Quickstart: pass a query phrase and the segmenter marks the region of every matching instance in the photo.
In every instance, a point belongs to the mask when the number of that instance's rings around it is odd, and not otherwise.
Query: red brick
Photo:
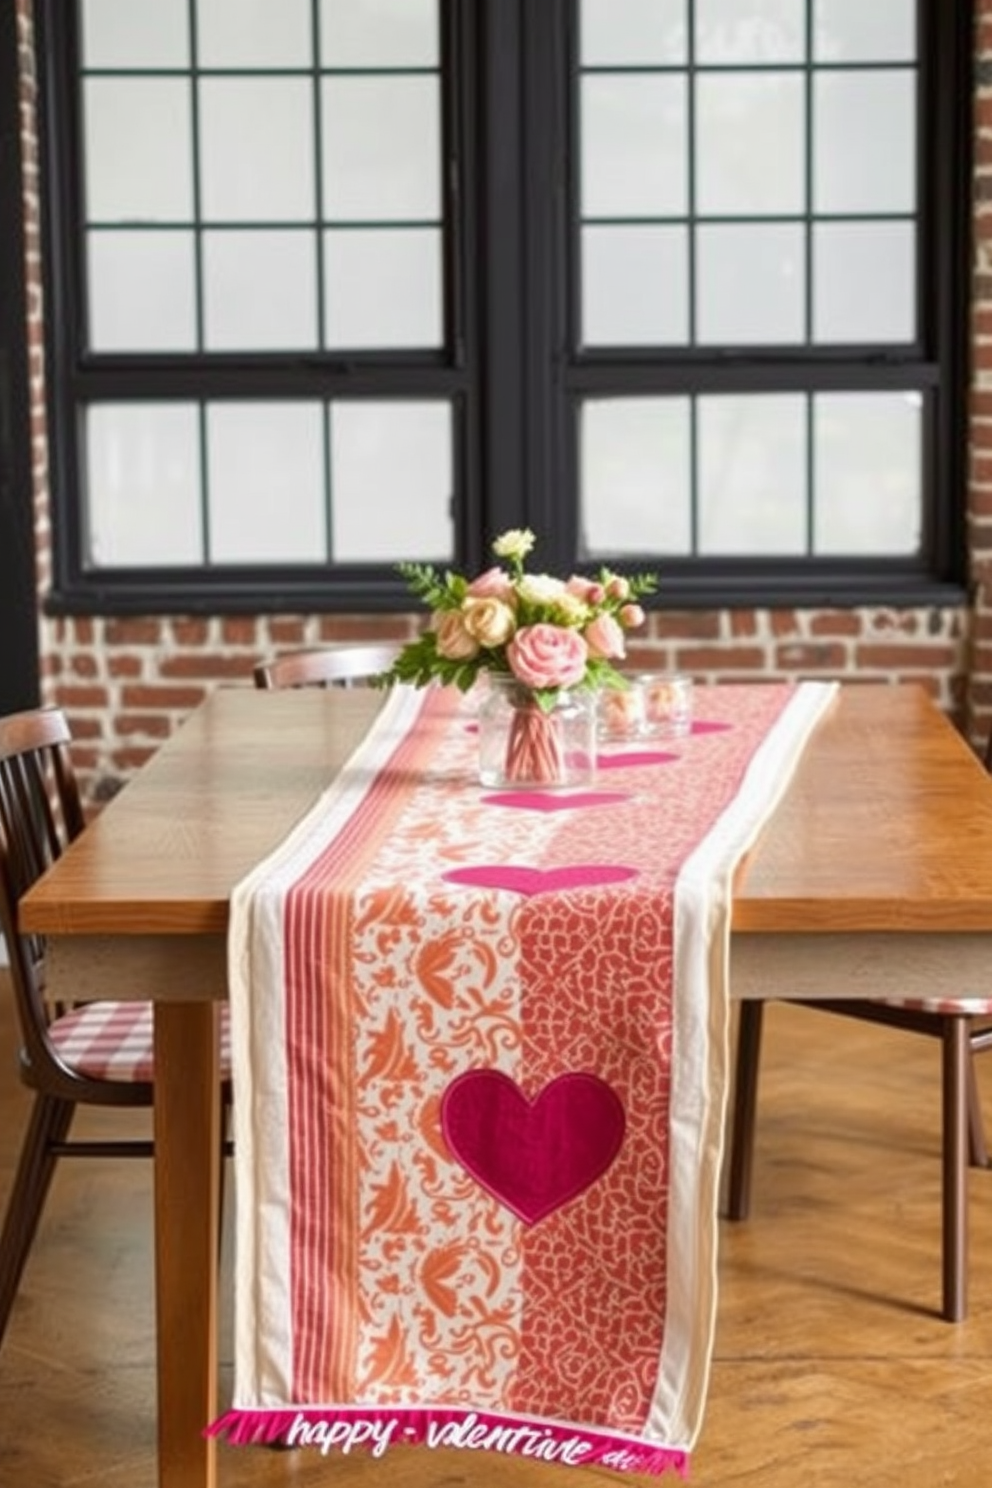
[[[863,625],[860,615],[854,611],[831,610],[813,614],[808,622],[811,636],[837,637],[856,636],[862,633]]]
[[[173,730],[168,715],[151,713],[138,714],[118,713],[114,720],[114,730],[117,735],[124,737],[140,735],[150,738],[161,739],[169,737]]]
[[[150,710],[158,708],[175,712],[192,711],[207,697],[206,687],[185,687],[145,684],[138,686],[123,686],[121,693],[121,705],[128,708]]]
[[[169,678],[214,680],[250,680],[253,662],[251,657],[228,656],[206,653],[174,655],[163,659],[159,669],[161,676]]]
[[[773,636],[780,637],[795,635],[801,633],[801,628],[799,618],[795,610],[772,610],[770,614],[770,625]]]
[[[55,694],[58,705],[66,709],[77,708],[88,708],[105,709],[110,706],[110,694],[104,686],[88,686],[60,683],[56,689]]]
[[[221,635],[223,644],[228,645],[257,646],[257,624],[254,617],[239,616],[224,618],[221,623]]]
[[[105,624],[105,635],[106,643],[111,646],[127,646],[160,645],[163,640],[163,622],[155,618],[140,618],[108,618]]]
[[[275,617],[268,622],[267,630],[269,641],[275,646],[302,647],[305,641],[305,625],[302,619],[295,618]]]
[[[783,670],[796,671],[828,671],[842,673],[845,667],[847,656],[845,648],[839,644],[804,642],[777,646],[774,652],[775,664]]]
[[[730,632],[733,639],[755,637],[758,631],[758,618],[754,611],[735,610],[730,612]]]
[[[676,651],[676,662],[678,669],[695,673],[704,671],[715,673],[749,671],[760,673],[767,671],[767,659],[764,651],[757,647],[730,647],[726,648],[679,646]]]
[[[198,618],[177,618],[170,621],[171,637],[176,644],[182,646],[200,647],[207,643],[209,635],[209,625],[206,620]]]
[[[108,674],[114,678],[132,678],[141,676],[143,671],[143,663],[141,658],[125,653],[116,653],[110,652],[107,657],[107,666]]]
[[[955,665],[956,655],[953,648],[943,644],[935,644],[931,647],[919,644],[872,644],[864,643],[857,646],[854,659],[857,666],[897,672],[904,677],[909,669],[920,669],[930,676],[942,670],[949,670]]]
[[[648,631],[651,639],[672,640],[694,639],[701,640],[717,640],[720,636],[720,613],[709,611],[652,611],[648,618]]]

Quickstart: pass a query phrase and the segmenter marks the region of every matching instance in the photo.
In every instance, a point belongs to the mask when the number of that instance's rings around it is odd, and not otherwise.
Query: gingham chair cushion
[[[153,1077],[153,1023],[151,1002],[95,1002],[74,1009],[53,1022],[49,1029],[51,1040],[62,1060],[81,1075],[91,1078],[132,1082],[152,1081]],[[220,1058],[222,1075],[226,1078],[230,1076],[230,1047],[228,1010],[225,1005],[222,1009]]]
[[[972,997],[944,999],[938,998],[916,998],[898,999],[889,997],[880,1000],[889,1005],[910,1010],[936,1014],[964,1014],[970,1016],[992,1016],[992,998]]]

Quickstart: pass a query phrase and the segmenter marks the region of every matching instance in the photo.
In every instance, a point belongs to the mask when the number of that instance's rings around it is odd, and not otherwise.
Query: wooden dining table
[[[220,1120],[217,1017],[227,992],[226,939],[231,889],[288,834],[340,771],[383,703],[380,693],[357,690],[262,691],[242,687],[217,690],[103,811],[20,903],[20,927],[48,936],[49,986],[53,997],[152,999],[155,1006],[155,1233],[158,1390],[158,1481],[162,1488],[213,1488],[216,1447],[203,1428],[217,1416],[217,1281]],[[782,800],[737,874],[732,911],[732,997],[960,996],[986,990],[992,965],[992,783],[970,747],[922,688],[907,685],[845,684],[819,722]]]

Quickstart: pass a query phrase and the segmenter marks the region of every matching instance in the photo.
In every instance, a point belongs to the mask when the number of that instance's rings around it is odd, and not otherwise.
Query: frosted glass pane
[[[86,543],[88,565],[97,568],[201,564],[203,560],[200,496],[200,449],[198,409],[194,404],[104,404],[88,408],[86,420],[87,522]]]
[[[746,0],[696,0],[695,50],[697,63],[750,64],[766,62],[782,63],[805,60],[806,47],[805,13],[807,0]],[[875,0],[862,0],[868,5]]]
[[[453,494],[452,423],[450,405],[439,402],[360,401],[332,403],[329,415],[332,456],[333,528],[332,555],[338,562],[396,562],[402,560],[450,559],[453,553],[452,498]]]
[[[916,24],[917,0],[826,0],[813,0],[814,59],[819,62],[855,61],[862,62],[894,62],[915,60],[917,55]]]
[[[384,78],[329,78],[323,82],[323,174],[324,212],[326,220],[438,220],[440,216],[440,124],[438,82],[433,78],[393,76]]]
[[[679,227],[587,227],[582,229],[582,339],[585,345],[684,344],[688,338],[688,242],[686,229]]]
[[[86,208],[88,219],[109,222],[191,221],[192,215],[192,158],[189,81],[182,79],[116,79],[88,78],[84,84],[86,179]]]
[[[436,229],[352,230],[326,232],[324,239],[325,267],[326,345],[336,348],[440,347],[444,341],[441,236]]]
[[[310,0],[201,0],[197,0],[198,61],[202,68],[252,68],[309,67],[313,61]]]
[[[189,63],[188,0],[82,0],[82,47],[83,65],[87,68],[149,68],[186,67]]]
[[[326,557],[325,488],[322,405],[241,402],[212,404],[207,411],[208,485],[211,559],[218,563],[322,562]]]
[[[686,0],[582,0],[580,15],[580,62],[582,66],[680,64],[687,60]]]
[[[432,67],[439,63],[439,28],[437,0],[320,0],[321,64],[326,67]]]
[[[206,221],[265,221],[312,220],[315,214],[314,131],[311,84],[300,79],[209,79],[200,80],[201,180],[202,214]]]
[[[196,304],[194,244],[191,231],[164,231],[92,231],[88,236],[89,304],[89,346],[96,352],[125,351],[136,352],[185,351],[196,350]]]
[[[699,545],[703,555],[798,555],[807,551],[806,398],[787,395],[763,396],[701,396],[698,405],[699,492]]]
[[[701,75],[696,81],[696,154],[696,209],[700,214],[755,216],[775,214],[796,214],[805,211],[804,82],[800,73],[786,73]]]
[[[815,211],[825,213],[872,212],[912,212],[915,208],[916,135],[915,80],[910,72],[866,72],[819,73],[814,82],[813,198]]]
[[[814,339],[819,342],[877,343],[914,341],[916,335],[915,232],[913,224],[895,222],[823,223],[814,228]]]
[[[579,552],[582,559],[618,557],[639,553],[688,554],[692,545],[691,506],[690,399],[653,397],[588,400],[581,406],[579,433],[580,488],[581,496]]]
[[[720,345],[797,343],[805,340],[805,231],[797,225],[705,225],[697,229],[697,270],[696,275],[697,339],[701,344]]]
[[[918,554],[921,547],[922,507],[922,398],[917,392],[877,394],[822,394],[814,398],[814,459],[816,504],[814,552],[827,555]]]
[[[205,343],[207,350],[315,348],[318,344],[315,236],[308,231],[231,231],[204,233],[204,315]]]
[[[678,76],[595,75],[581,79],[581,190],[583,214],[588,217],[672,215],[685,214],[687,201],[686,170],[687,108],[685,80]]]

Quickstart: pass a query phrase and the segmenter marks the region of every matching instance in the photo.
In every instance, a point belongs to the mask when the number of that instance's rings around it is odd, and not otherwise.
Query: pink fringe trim
[[[512,1454],[565,1465],[608,1467],[616,1471],[658,1476],[671,1469],[684,1479],[688,1477],[689,1457],[686,1451],[596,1430],[482,1412],[425,1408],[399,1409],[354,1406],[322,1409],[230,1410],[208,1426],[204,1435],[225,1438],[234,1445],[275,1443],[318,1451],[323,1455],[336,1450],[346,1455],[360,1447],[379,1457],[391,1446],[407,1444]]]

